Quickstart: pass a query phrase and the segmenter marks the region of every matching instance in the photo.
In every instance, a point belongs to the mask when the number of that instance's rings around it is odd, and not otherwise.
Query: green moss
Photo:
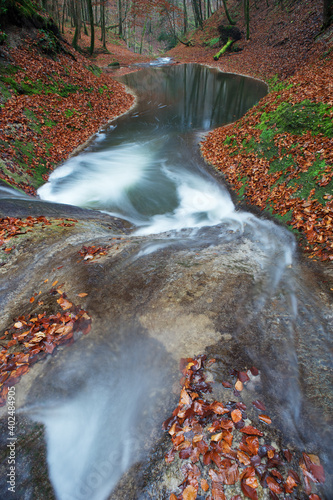
[[[293,84],[288,84],[288,82],[280,82],[277,74],[276,74],[270,79],[268,79],[268,83],[270,92],[279,92],[283,90],[287,90],[293,87]]]
[[[241,188],[238,190],[238,194],[240,198],[243,198],[245,193],[245,191],[247,187],[248,182],[248,178],[249,177],[245,176],[239,179],[242,183],[243,184]]]
[[[272,161],[270,164],[269,173],[275,173],[280,171],[282,172],[286,172],[290,169],[292,168],[296,168],[296,165],[293,156],[290,154],[286,154],[286,151],[283,151],[281,157]]]
[[[318,183],[321,179],[328,167],[324,160],[317,159],[308,169],[306,172],[299,173],[297,179],[291,179],[288,185],[291,186],[297,186],[298,190],[294,195],[302,199],[307,199],[309,196],[312,189],[316,190],[315,191],[313,198],[318,200],[322,205],[325,205],[327,201],[324,196],[333,192],[333,180],[329,181],[331,182],[325,186],[320,186]]]
[[[259,127],[263,130],[273,127],[277,133],[285,132],[297,135],[302,135],[305,131],[310,131],[314,134],[321,133],[328,137],[333,137],[333,126],[331,114],[333,107],[322,103],[314,103],[308,100],[293,104],[288,102],[284,102],[278,106],[276,110],[269,113],[263,113],[261,117],[261,123]]]
[[[36,116],[33,111],[27,108],[25,108],[24,111],[24,115],[26,116],[30,123],[29,122],[29,127],[33,130],[38,133],[41,133],[41,124],[39,120]]]
[[[95,65],[87,65],[89,66],[85,66],[85,68],[92,72],[95,76],[99,77],[102,73],[102,69]],[[118,65],[120,64],[118,63],[117,63]]]
[[[220,38],[218,37],[214,37],[216,38],[213,38],[209,40],[204,43],[205,45],[210,47],[211,48],[218,46],[220,43]]]
[[[66,109],[65,112],[65,116],[68,118],[72,117],[75,114],[76,110],[74,109]]]

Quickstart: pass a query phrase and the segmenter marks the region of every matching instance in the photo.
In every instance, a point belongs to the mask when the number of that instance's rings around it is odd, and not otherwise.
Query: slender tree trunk
[[[101,22],[101,40],[103,44],[103,48],[106,49],[106,30],[105,11],[105,5],[104,0],[102,0],[101,3],[101,10],[100,14]]]
[[[78,42],[80,38],[82,22],[81,17],[81,0],[73,0],[72,4],[73,8],[73,18],[75,29],[75,31],[73,39],[72,44],[75,49],[78,49]]]
[[[207,16],[208,18],[212,15],[212,11],[211,0],[207,0]]]
[[[249,0],[244,0],[244,14],[246,26],[246,39],[249,40],[250,36],[250,31],[249,26],[250,22],[249,11]]]
[[[92,55],[94,51],[95,37],[94,24],[94,20],[93,9],[91,0],[87,0],[88,16],[89,16],[90,26],[91,37],[89,53]]]
[[[148,15],[147,15],[144,22],[144,25],[141,36],[140,48],[139,53],[142,54],[143,45],[143,41],[147,26],[147,23]]]
[[[325,29],[330,26],[333,22],[333,0],[324,0],[323,13],[323,29]]]
[[[188,22],[187,7],[186,0],[183,0],[183,29],[184,35],[186,35],[188,27]]]
[[[64,34],[64,27],[65,17],[65,13],[67,5],[67,0],[64,0],[62,12],[62,20],[61,33]]]
[[[228,10],[227,7],[226,0],[223,0],[223,4],[226,16],[227,16],[228,21],[230,25],[235,25],[236,23],[232,20]]]
[[[202,30],[203,24],[203,22],[200,7],[201,7],[201,2],[199,8],[199,4],[200,0],[192,0],[192,5],[195,22],[196,27],[200,26]]]
[[[119,26],[118,35],[122,37],[123,35],[122,15],[122,0],[118,0],[118,8]]]

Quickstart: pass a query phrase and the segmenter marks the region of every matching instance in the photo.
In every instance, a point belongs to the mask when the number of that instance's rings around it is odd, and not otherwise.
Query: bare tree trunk
[[[94,51],[95,38],[94,25],[94,18],[92,4],[91,0],[87,0],[87,5],[89,18],[90,24],[91,37],[89,53],[92,55]]]
[[[103,44],[103,48],[106,49],[106,33],[105,10],[105,0],[102,0],[100,5],[101,13],[100,11],[101,25],[101,40]]]
[[[123,36],[122,16],[122,0],[118,0],[118,8],[119,26],[118,35],[121,36]]]
[[[147,22],[148,16],[147,14],[144,22],[144,25],[141,36],[140,48],[139,53],[142,54],[143,45],[143,41],[147,26]]]
[[[333,22],[333,0],[324,0],[323,11],[323,29],[325,29],[330,26]]]
[[[192,0],[192,5],[195,22],[196,27],[200,26],[202,29],[203,25],[203,21],[201,11],[201,2],[199,5],[200,0]]]
[[[236,23],[232,20],[228,10],[227,7],[226,0],[223,0],[223,4],[226,16],[227,16],[228,21],[230,25],[235,25]]]
[[[249,0],[244,0],[244,14],[246,26],[246,39],[249,40],[250,36],[250,31],[249,26],[250,22],[249,11]]]
[[[75,31],[73,39],[72,44],[75,49],[78,49],[78,42],[80,38],[82,22],[81,17],[81,0],[72,0],[72,10],[73,18],[75,29]]]
[[[188,20],[187,9],[186,0],[183,0],[183,29],[184,35],[186,35],[188,27]]]

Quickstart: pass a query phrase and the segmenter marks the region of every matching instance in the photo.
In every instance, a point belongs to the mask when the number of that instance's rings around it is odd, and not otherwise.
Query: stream
[[[161,480],[161,465],[155,478],[156,463],[164,462],[159,450],[167,450],[160,423],[168,417],[179,397],[173,386],[179,378],[178,359],[205,352],[218,360],[212,368],[215,396],[226,397],[221,383],[233,367],[239,371],[254,365],[260,370],[260,377],[244,391],[244,400],[263,399],[274,424],[273,439],[296,450],[318,454],[325,468],[326,484],[316,486],[323,499],[332,499],[332,331],[333,313],[330,298],[318,284],[315,272],[298,256],[296,242],[291,232],[262,215],[239,209],[219,175],[211,172],[199,154],[199,143],[210,129],[238,120],[267,93],[266,85],[259,81],[193,64],[171,65],[164,59],[120,78],[137,96],[136,105],[97,134],[86,149],[57,168],[38,192],[39,198],[29,203],[29,210],[66,210],[66,204],[100,213],[81,222],[80,231],[74,228],[68,237],[46,233],[37,243],[28,241],[24,259],[19,260],[3,275],[2,288],[7,290],[8,300],[0,303],[4,311],[3,328],[38,281],[43,282],[48,271],[50,278],[65,282],[69,293],[88,292],[86,307],[94,319],[91,333],[34,368],[17,387],[21,418],[31,422],[42,422],[45,426],[48,472],[57,500],[84,500],[166,498],[172,482],[166,471]],[[86,243],[98,245],[113,244],[108,256],[95,263],[78,263],[77,252]],[[18,484],[19,498],[51,498],[46,486],[36,485],[28,473]],[[16,198],[6,187],[0,190],[0,211],[15,204],[23,210],[25,196]],[[24,457],[24,467],[34,469],[33,452]],[[119,232],[116,225],[126,221],[124,230]]]

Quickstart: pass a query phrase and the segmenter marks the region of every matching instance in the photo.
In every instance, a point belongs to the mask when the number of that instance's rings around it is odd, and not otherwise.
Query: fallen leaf
[[[270,417],[266,416],[268,415],[261,414],[258,416],[259,420],[260,420],[266,423],[267,424],[271,424],[272,421],[271,421]]]
[[[238,409],[236,409],[231,412],[231,417],[234,423],[241,421],[239,420],[242,420],[242,412]]]
[[[190,485],[185,488],[185,489],[182,496],[183,500],[195,500],[197,497],[197,490],[191,485]]]

